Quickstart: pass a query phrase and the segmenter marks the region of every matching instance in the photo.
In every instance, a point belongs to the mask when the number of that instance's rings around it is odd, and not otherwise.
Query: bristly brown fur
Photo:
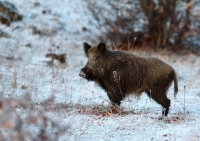
[[[171,66],[160,60],[156,58],[152,57],[141,57],[133,54],[127,53],[120,51],[111,51],[107,49],[105,44],[101,43],[97,46],[91,47],[88,43],[85,49],[85,42],[84,44],[85,52],[88,58],[88,61],[84,68],[81,69],[81,73],[85,75],[85,79],[89,80],[94,81],[101,87],[106,91],[109,98],[113,103],[120,105],[120,102],[124,99],[126,95],[131,94],[138,96],[140,96],[142,92],[146,92],[148,96],[155,100],[157,103],[161,104],[164,109],[162,113],[163,115],[167,116],[169,110],[170,102],[166,95],[166,94],[173,80],[174,82],[174,89],[175,95],[178,91],[178,84],[176,74],[174,70]]]

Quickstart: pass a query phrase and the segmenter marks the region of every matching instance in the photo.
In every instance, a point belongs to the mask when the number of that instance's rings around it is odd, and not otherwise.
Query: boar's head
[[[104,43],[99,43],[99,45],[97,46],[93,46],[93,47],[88,44],[89,43],[85,43],[83,44],[85,53],[88,58],[88,60],[85,66],[85,67],[82,68],[80,73],[79,76],[88,80],[96,80],[105,74],[105,68],[106,62],[105,56],[106,58],[106,53],[107,49],[106,48],[106,44]]]

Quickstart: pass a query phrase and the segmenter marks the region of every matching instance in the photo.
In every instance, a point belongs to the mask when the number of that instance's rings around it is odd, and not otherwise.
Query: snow
[[[41,1],[33,0],[8,0],[16,6],[20,14],[24,16],[23,21],[12,23],[10,28],[0,24],[0,28],[11,36],[11,38],[0,38],[0,90],[3,94],[5,98],[13,97],[18,98],[24,94],[29,93],[34,103],[40,104],[52,95],[55,95],[55,104],[64,104],[68,107],[63,111],[46,111],[49,116],[55,118],[60,125],[70,125],[69,131],[58,139],[62,141],[67,140],[71,141],[76,140],[86,141],[87,140],[116,140],[134,140],[138,141],[145,140],[152,140],[156,141],[163,140],[171,140],[182,141],[193,140],[195,141],[200,140],[200,63],[200,57],[192,54],[182,56],[174,54],[147,52],[132,52],[139,55],[152,56],[157,57],[171,65],[176,70],[179,81],[179,91],[177,95],[177,99],[174,98],[172,86],[169,90],[168,96],[171,100],[171,104],[169,116],[160,120],[161,110],[160,105],[150,99],[144,94],[138,99],[133,96],[128,97],[123,101],[121,106],[126,113],[124,114],[112,114],[109,116],[93,113],[94,107],[99,107],[106,111],[109,106],[109,102],[106,92],[92,82],[89,82],[79,77],[80,70],[85,64],[87,60],[82,49],[82,43],[86,41],[91,42],[100,31],[90,24],[92,19],[90,14],[84,1],[76,0],[56,0]],[[67,53],[67,65],[60,65],[58,61],[51,67],[47,62],[51,60],[45,57],[46,54],[51,52],[60,53]],[[33,33],[34,27],[42,32],[42,34]],[[14,60],[8,60],[4,57],[14,57]],[[89,28],[89,31],[82,31],[83,27]],[[23,85],[28,88],[22,89]],[[184,108],[184,98],[185,100],[185,111]],[[43,15],[44,10],[47,12]],[[40,3],[37,6],[36,2]]]

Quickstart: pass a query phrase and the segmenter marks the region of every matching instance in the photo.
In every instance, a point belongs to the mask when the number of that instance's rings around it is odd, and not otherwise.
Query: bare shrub
[[[11,22],[16,21],[21,21],[23,17],[21,17],[23,16],[19,14],[17,8],[11,3],[7,1],[0,1],[0,21],[1,23],[6,25],[9,26],[10,26]]]
[[[46,57],[48,57],[52,59],[51,62],[53,63],[54,60],[57,60],[61,63],[66,63],[66,53],[62,54],[48,53],[50,54],[46,54]]]
[[[59,136],[63,135],[68,129],[70,127],[66,126],[62,126],[58,124],[58,123],[48,116],[47,116],[45,111],[40,108],[38,111],[38,108],[36,104],[32,103],[30,98],[29,95],[25,95],[19,99],[15,99],[11,98],[7,99],[4,98],[2,93],[1,92],[0,99],[1,97],[0,104],[0,117],[1,115],[0,124],[0,140],[4,140],[21,141],[25,140],[28,141],[28,140],[33,141],[44,141],[42,140],[54,141],[59,139]],[[54,98],[52,97],[46,101],[43,106],[44,108],[48,108],[48,104],[47,103],[52,101]]]
[[[100,40],[104,41],[112,41],[110,42],[116,44],[120,43],[121,45],[116,47],[120,49],[127,50],[138,47],[148,46],[154,49],[162,48],[166,48],[175,51],[179,51],[185,49],[198,49],[199,43],[197,43],[200,24],[199,23],[199,10],[196,8],[200,5],[197,0],[187,0],[183,1],[177,0],[136,0],[138,1],[127,0],[121,1],[123,0],[109,1],[99,2],[92,0],[84,0],[88,3],[88,8],[91,12],[94,18],[98,23],[97,27],[103,31],[103,36],[100,36]],[[137,39],[133,45],[134,38]]]

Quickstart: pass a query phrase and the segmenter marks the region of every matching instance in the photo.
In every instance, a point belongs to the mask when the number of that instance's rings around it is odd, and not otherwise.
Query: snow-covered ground
[[[0,90],[5,98],[13,97],[18,98],[27,93],[30,94],[33,102],[39,105],[51,96],[55,96],[55,105],[61,105],[66,108],[62,111],[58,110],[53,112],[47,110],[47,115],[56,119],[59,124],[64,125],[70,125],[69,130],[58,140],[82,140],[135,140],[139,141],[144,140],[156,140],[154,141],[167,140],[186,141],[191,140],[196,141],[200,140],[200,57],[190,54],[182,56],[167,53],[143,52],[132,52],[139,55],[154,56],[159,58],[174,67],[177,73],[179,81],[179,91],[177,95],[177,99],[174,98],[172,88],[168,91],[168,96],[171,100],[170,112],[168,117],[161,120],[157,118],[161,115],[161,107],[157,103],[150,99],[144,94],[138,99],[133,96],[128,97],[122,102],[123,114],[112,114],[104,117],[101,113],[107,109],[109,105],[109,101],[107,95],[103,90],[93,83],[80,78],[78,74],[80,70],[85,64],[87,60],[82,49],[82,43],[86,41],[90,42],[90,35],[93,40],[96,35],[101,33],[91,25],[91,18],[86,5],[83,1],[77,0],[56,0],[41,1],[33,0],[8,0],[16,5],[19,11],[24,17],[23,21],[14,23],[9,27],[0,24],[0,29],[9,34],[11,38],[0,38]],[[49,59],[44,56],[50,52],[57,53],[67,53],[67,63],[61,65],[55,61],[53,67],[48,64]],[[90,29],[86,31],[81,30],[85,27]],[[8,57],[15,58],[10,60],[4,57]]]

